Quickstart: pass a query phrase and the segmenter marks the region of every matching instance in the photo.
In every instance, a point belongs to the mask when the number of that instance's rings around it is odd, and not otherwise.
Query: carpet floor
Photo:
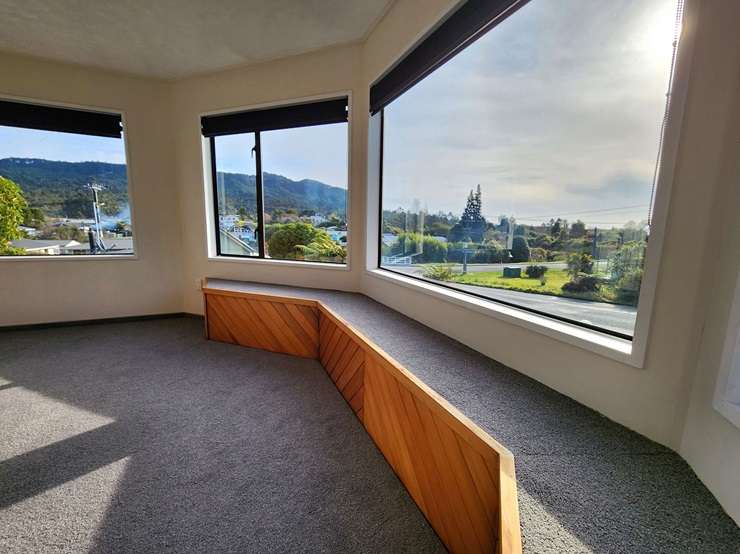
[[[147,552],[442,552],[443,546],[318,362],[206,341],[200,319],[178,318],[138,322],[107,324],[0,333],[0,552]]]
[[[319,299],[459,409],[514,453],[524,551],[531,554],[600,553],[651,554],[740,554],[740,529],[678,454],[612,421],[577,402],[516,371],[361,294],[252,283],[243,286],[254,291]]]

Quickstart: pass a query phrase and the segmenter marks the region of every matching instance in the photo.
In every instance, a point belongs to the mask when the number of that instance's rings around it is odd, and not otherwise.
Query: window
[[[18,257],[92,255],[132,255],[134,251],[125,149],[120,115],[0,100],[0,255]]]
[[[651,221],[651,212],[666,111],[681,12],[678,0],[540,1],[468,1],[371,88],[371,108],[382,118],[381,191],[379,268],[626,339],[633,337]]]
[[[202,119],[203,133],[210,142],[216,233],[216,251],[219,256],[256,259],[263,258],[344,264],[347,256],[347,209],[348,143],[347,98],[206,117]]]

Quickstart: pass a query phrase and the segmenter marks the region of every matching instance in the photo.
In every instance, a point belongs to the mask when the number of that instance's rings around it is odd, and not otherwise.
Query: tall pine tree
[[[474,193],[471,189],[467,198],[467,202],[460,220],[450,231],[448,239],[454,242],[470,241],[478,243],[482,242],[488,224],[482,214],[482,196],[480,184]]]

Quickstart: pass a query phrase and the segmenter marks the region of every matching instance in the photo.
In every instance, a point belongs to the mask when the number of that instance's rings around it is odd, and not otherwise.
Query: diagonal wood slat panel
[[[315,307],[290,305],[279,302],[229,296],[208,295],[206,305],[208,336],[214,340],[231,343],[309,358],[317,358],[319,346],[318,329],[318,312]]]
[[[320,312],[319,319],[320,337],[319,358],[330,377],[357,416],[362,420],[361,412],[363,405],[365,352],[352,336],[340,328],[330,319]]]
[[[496,552],[499,547],[499,517],[495,492],[498,488],[498,458],[495,452],[485,455],[477,448],[472,448],[468,440],[419,395],[424,393],[394,376],[394,372],[385,360],[375,355],[368,355],[365,362],[365,390],[363,412],[366,429],[448,548],[453,552]]]

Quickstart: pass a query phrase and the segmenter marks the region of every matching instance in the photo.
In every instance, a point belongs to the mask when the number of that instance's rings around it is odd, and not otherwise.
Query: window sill
[[[208,261],[216,262],[239,263],[262,265],[267,265],[287,267],[298,267],[308,269],[322,269],[338,271],[349,271],[349,264],[341,264],[321,262],[300,261],[292,260],[283,260],[256,258],[244,258],[224,256],[216,256],[208,255]]]
[[[109,255],[56,255],[34,256],[0,256],[0,262],[28,262],[33,261],[37,262],[42,261],[96,261],[119,260],[138,260],[137,254],[111,254]]]
[[[552,338],[637,368],[643,368],[644,357],[633,352],[633,342],[554,320],[519,309],[499,304],[425,282],[395,274],[381,269],[366,270],[370,276],[418,291],[428,295],[528,329]]]

